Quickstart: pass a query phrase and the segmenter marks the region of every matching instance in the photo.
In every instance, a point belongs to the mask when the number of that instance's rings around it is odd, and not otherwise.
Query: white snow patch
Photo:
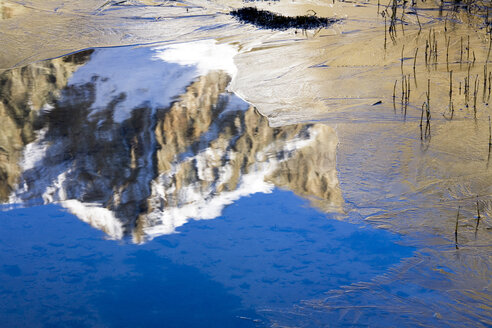
[[[214,40],[202,40],[194,42],[177,44],[156,48],[154,49],[158,50],[156,57],[170,63],[176,63],[185,66],[196,66],[198,71],[199,75],[204,75],[211,71],[218,70],[222,70],[233,76],[236,74],[237,70],[233,58],[238,52],[236,48],[228,44],[219,44]]]
[[[177,228],[185,224],[191,219],[198,220],[213,219],[220,216],[224,207],[243,197],[256,193],[270,193],[274,190],[274,185],[264,180],[265,172],[253,172],[242,177],[240,185],[236,190],[217,194],[211,197],[206,197],[202,194],[197,192],[197,188],[193,185],[183,188],[180,198],[186,199],[189,203],[180,207],[165,208],[161,211],[155,212],[148,216],[154,215],[159,217],[160,224],[153,226],[144,229],[147,238],[152,239],[159,236],[175,233]],[[155,193],[161,193],[163,188],[154,188]],[[165,194],[160,194],[161,198],[165,198]]]
[[[91,107],[93,114],[106,109],[111,102],[118,99],[113,116],[115,122],[120,123],[131,117],[131,112],[141,106],[150,107],[154,109],[158,107],[168,107],[174,99],[185,91],[186,87],[192,83],[197,77],[204,75],[213,70],[223,70],[233,75],[237,70],[232,59],[237,52],[235,48],[226,44],[217,44],[215,40],[207,40],[152,48],[146,47],[131,48],[127,47],[100,49],[96,50],[91,56],[91,60],[75,72],[69,81],[69,85],[83,84],[91,82],[95,84],[95,100]]]
[[[36,139],[37,141],[27,144],[24,149],[23,153],[23,157],[20,163],[20,168],[21,166],[22,172],[39,166],[45,155],[47,149],[49,145],[46,143],[38,140],[43,140],[46,133],[47,133],[47,128],[40,130],[37,134]]]
[[[43,194],[42,197],[45,204],[51,203],[58,200],[63,200],[67,198],[64,186],[63,185],[66,180],[68,172],[70,174],[70,169],[69,171],[60,173],[57,177],[53,180],[51,185],[46,185],[46,190]]]
[[[116,105],[113,117],[114,121],[120,123],[131,117],[131,112],[140,106],[149,106],[153,108],[160,106],[165,107],[169,106],[174,97],[182,93],[185,89],[197,75],[195,67],[185,67],[158,60],[154,57],[155,52],[150,48],[114,48],[112,49],[99,49],[93,53],[89,62],[77,70],[69,81],[69,85],[84,84],[92,81],[95,85],[95,100],[91,108],[96,112],[106,109],[110,103],[119,97],[125,97]]]
[[[104,232],[112,239],[121,239],[123,236],[123,228],[121,223],[110,210],[102,207],[99,204],[85,203],[75,200],[65,200],[58,203],[81,220],[91,225],[91,226]]]

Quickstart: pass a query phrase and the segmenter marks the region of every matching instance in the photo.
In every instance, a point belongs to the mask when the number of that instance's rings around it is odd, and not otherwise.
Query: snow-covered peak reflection
[[[96,50],[85,65],[79,68],[61,91],[59,98],[38,114],[36,121],[36,140],[24,147],[18,186],[11,194],[10,202],[23,204],[58,203],[87,223],[106,232],[109,237],[117,239],[131,235],[135,242],[143,242],[159,235],[172,233],[191,219],[212,219],[220,215],[224,207],[245,196],[260,192],[267,193],[275,187],[285,188],[311,200],[312,204],[324,210],[340,210],[342,202],[335,166],[337,139],[332,128],[321,124],[300,124],[273,128],[255,109],[227,90],[231,78],[230,63],[224,62],[223,70],[214,64],[192,65],[189,58],[179,64],[166,62],[155,56],[167,54],[172,48],[118,48]]]
[[[90,61],[76,72],[69,81],[69,85],[77,85],[91,83],[94,87],[94,102],[91,106],[95,113],[103,110],[109,105],[114,106],[113,120],[118,123],[130,118],[133,110],[139,107],[161,108],[169,106],[176,96],[184,93],[187,86],[197,77],[205,75],[210,71],[221,70],[233,75],[236,71],[233,58],[237,52],[235,48],[227,44],[219,44],[214,40],[204,40],[195,42],[155,47],[121,47],[96,50],[92,55]]]
[[[239,128],[235,135],[227,134],[227,127],[219,126],[220,132],[216,139],[211,141],[211,146],[182,161],[173,162],[170,169],[160,174],[152,183],[152,193],[149,199],[149,212],[141,223],[146,237],[152,238],[159,235],[171,233],[191,219],[212,219],[220,216],[223,208],[242,197],[257,193],[270,193],[275,186],[275,176],[279,174],[301,174],[303,167],[298,167],[292,172],[283,171],[282,164],[296,159],[298,150],[312,146],[320,146],[320,137],[329,137],[321,126],[310,126],[294,131],[274,131],[266,126],[258,114],[251,108],[244,116],[253,116],[259,127],[272,130],[272,134],[263,132],[264,139],[254,140],[255,135],[249,135],[247,129],[252,127]],[[277,141],[274,136],[275,132],[290,134],[285,140],[286,134]],[[236,118],[244,119],[242,113],[233,113],[229,120]],[[219,124],[225,124],[219,119]],[[331,189],[337,186],[332,184]],[[295,172],[298,168],[301,172]]]

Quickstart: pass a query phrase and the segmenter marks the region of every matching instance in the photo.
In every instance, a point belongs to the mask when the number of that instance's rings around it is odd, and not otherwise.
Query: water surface
[[[81,222],[58,206],[50,205],[9,211],[2,215],[2,266],[1,275],[3,296],[1,316],[9,326],[134,326],[213,327],[220,326],[249,327],[268,325],[262,312],[289,308],[303,300],[322,296],[326,291],[356,282],[368,280],[398,263],[402,258],[412,256],[413,248],[400,246],[400,238],[387,232],[359,226],[331,219],[321,212],[310,208],[306,202],[291,192],[276,190],[269,194],[259,194],[242,199],[224,210],[222,215],[213,220],[193,222],[180,228],[178,234],[161,237],[143,245],[105,240],[103,234]]]

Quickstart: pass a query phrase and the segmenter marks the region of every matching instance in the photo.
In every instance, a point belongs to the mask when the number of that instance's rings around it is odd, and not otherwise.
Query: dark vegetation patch
[[[230,12],[230,14],[243,23],[249,23],[261,28],[264,28],[276,30],[285,30],[291,28],[301,29],[305,30],[326,27],[338,21],[337,19],[322,17],[317,17],[314,13],[313,15],[297,16],[294,17],[284,16],[264,10],[259,10],[252,7],[245,7]]]
[[[86,63],[90,58],[91,55],[94,51],[94,49],[86,49],[88,50],[84,50],[74,53],[70,54],[64,57],[63,56],[63,61],[69,63],[73,63],[77,65],[81,65]]]

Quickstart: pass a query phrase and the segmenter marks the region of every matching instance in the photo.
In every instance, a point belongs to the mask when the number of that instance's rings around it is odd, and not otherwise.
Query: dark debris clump
[[[284,16],[264,10],[259,10],[252,7],[245,7],[230,12],[230,14],[242,22],[252,24],[258,27],[276,30],[285,30],[290,28],[301,29],[305,30],[326,27],[338,21],[337,19],[322,17],[318,17],[315,15],[295,16],[295,17]]]

